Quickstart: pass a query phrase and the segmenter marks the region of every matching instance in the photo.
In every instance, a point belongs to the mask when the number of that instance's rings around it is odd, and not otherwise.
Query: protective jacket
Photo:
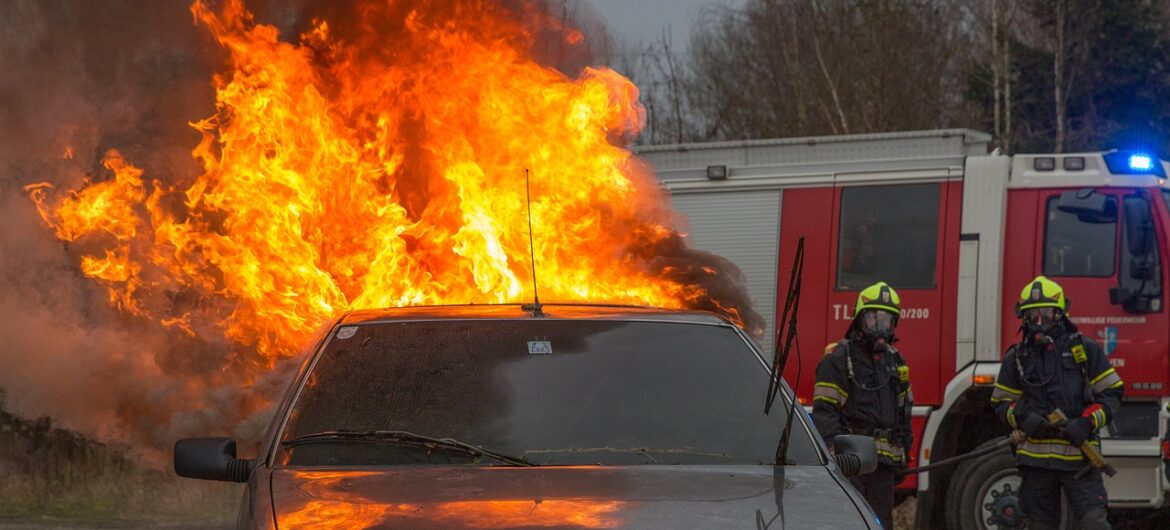
[[[859,434],[875,438],[879,462],[891,465],[900,465],[906,462],[906,451],[912,446],[913,438],[910,421],[913,398],[908,368],[899,352],[891,346],[886,352],[873,354],[865,351],[855,340],[843,340],[827,347],[825,355],[817,366],[812,418],[820,433],[828,441],[838,434]]]
[[[1118,373],[1112,368],[1100,346],[1074,331],[1063,331],[1051,344],[1038,346],[1021,343],[1010,348],[1004,358],[991,399],[999,418],[1015,429],[1033,412],[1046,419],[1057,407],[1070,419],[1081,417],[1089,418],[1093,426],[1090,443],[1099,446],[1098,430],[1110,421],[1118,407],[1124,391],[1124,384]],[[1086,465],[1085,458],[1078,447],[1072,446],[1059,427],[1054,426],[1049,434],[1039,438],[1028,437],[1016,450],[1018,464],[1063,471],[1079,470]]]

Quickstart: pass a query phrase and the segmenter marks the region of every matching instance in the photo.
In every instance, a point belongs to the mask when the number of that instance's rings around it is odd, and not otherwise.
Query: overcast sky
[[[624,42],[633,47],[657,40],[669,26],[671,34],[672,45],[676,50],[683,51],[689,42],[691,28],[696,22],[704,7],[732,6],[742,4],[744,0],[586,0],[589,5],[604,19],[611,34],[618,43]]]

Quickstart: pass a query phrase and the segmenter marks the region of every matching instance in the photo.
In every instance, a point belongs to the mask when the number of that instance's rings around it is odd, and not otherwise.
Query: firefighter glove
[[[1084,417],[1078,417],[1070,420],[1064,428],[1063,433],[1066,438],[1075,446],[1080,446],[1088,439],[1092,432],[1093,425],[1089,419]]]
[[[911,450],[913,446],[913,433],[907,429],[902,431],[899,441],[906,454],[910,454]]]
[[[906,472],[909,468],[908,463],[904,460],[896,464],[895,469],[894,481],[896,486],[900,485],[905,480],[908,475]]]
[[[1028,437],[1035,438],[1043,438],[1051,432],[1049,423],[1041,416],[1034,412],[1030,412],[1020,424],[1020,428]]]

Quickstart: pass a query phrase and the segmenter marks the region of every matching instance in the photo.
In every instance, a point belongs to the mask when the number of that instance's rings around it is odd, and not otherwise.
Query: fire
[[[623,520],[617,516],[627,503],[620,501],[606,501],[563,499],[544,499],[540,500],[495,500],[448,502],[431,504],[354,502],[311,500],[293,510],[278,515],[277,527],[284,528],[331,530],[371,528],[389,524],[396,527],[416,525],[424,527],[497,529],[510,528],[612,528],[621,526]]]
[[[389,503],[365,497],[345,486],[345,481],[377,476],[377,472],[361,471],[346,472],[324,471],[296,472],[297,479],[305,480],[297,488],[309,496],[303,500],[279,496],[277,526],[281,528],[320,529],[370,528],[389,524],[396,527],[404,525],[450,528],[480,528],[484,529],[544,527],[611,528],[621,526],[620,512],[630,506],[629,502],[591,498],[517,499],[489,499],[430,503],[412,501]],[[331,500],[339,490],[347,492],[343,500]]]
[[[566,46],[579,45],[585,36],[533,7],[509,8],[493,1],[367,2],[342,22],[319,20],[298,39],[282,40],[277,28],[254,21],[241,0],[226,0],[219,11],[199,0],[190,8],[194,17],[230,55],[227,71],[215,77],[217,113],[192,125],[203,137],[193,152],[203,172],[191,182],[162,183],[113,150],[102,161],[112,178],[95,178],[79,189],[61,192],[44,183],[26,188],[58,238],[79,244],[83,273],[108,288],[110,302],[123,310],[214,342],[226,339],[238,351],[237,362],[256,373],[301,349],[321,325],[350,308],[440,304],[528,302],[538,293],[543,301],[576,301],[715,309],[752,328],[748,307],[708,290],[705,283],[728,272],[705,260],[662,259],[662,251],[686,249],[664,197],[647,169],[622,144],[644,124],[636,86],[607,68],[587,68],[574,78],[531,60],[535,28],[558,31]]]

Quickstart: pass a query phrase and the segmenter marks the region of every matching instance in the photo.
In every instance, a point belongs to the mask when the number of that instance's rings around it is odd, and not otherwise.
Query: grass
[[[95,522],[175,523],[196,522],[210,526],[224,526],[233,521],[243,490],[243,485],[181,479],[169,471],[146,467],[127,457],[123,452],[66,430],[54,428],[48,418],[27,420],[5,412],[0,401],[0,518],[23,520],[63,520]]]

